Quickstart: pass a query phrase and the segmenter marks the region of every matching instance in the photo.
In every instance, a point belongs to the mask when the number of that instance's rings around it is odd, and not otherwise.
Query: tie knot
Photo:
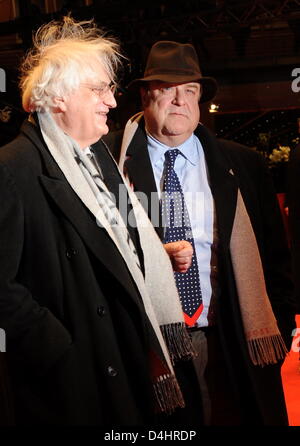
[[[172,168],[174,168],[174,164],[177,157],[180,152],[180,150],[178,149],[172,149],[165,152],[165,160],[167,164],[171,165]]]

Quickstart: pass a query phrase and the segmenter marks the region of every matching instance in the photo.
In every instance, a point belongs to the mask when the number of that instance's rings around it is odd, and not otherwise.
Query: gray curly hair
[[[26,56],[22,64],[20,84],[23,108],[27,111],[47,111],[54,105],[53,99],[69,93],[78,88],[80,84],[88,79],[98,81],[97,67],[100,63],[112,81],[114,82],[121,57],[119,45],[116,40],[106,37],[103,31],[97,27],[93,20],[88,21],[76,22],[70,17],[64,17],[61,22],[53,21],[40,27],[33,38],[33,46]]]

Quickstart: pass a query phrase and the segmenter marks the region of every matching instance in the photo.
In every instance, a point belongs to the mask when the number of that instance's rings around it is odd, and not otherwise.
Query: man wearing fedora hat
[[[134,80],[128,87],[133,91],[140,91],[143,110],[129,120],[122,134],[110,135],[108,142],[115,155],[119,149],[117,158],[135,191],[139,193],[157,232],[172,260],[178,260],[181,254],[182,267],[174,273],[181,300],[185,321],[198,354],[194,362],[202,397],[206,425],[283,425],[288,424],[280,373],[280,369],[291,340],[291,334],[295,322],[289,266],[289,257],[282,223],[271,181],[262,158],[254,151],[233,142],[217,139],[200,121],[199,104],[213,99],[217,89],[216,80],[202,76],[196,51],[192,45],[160,40],[151,48],[143,78]]]

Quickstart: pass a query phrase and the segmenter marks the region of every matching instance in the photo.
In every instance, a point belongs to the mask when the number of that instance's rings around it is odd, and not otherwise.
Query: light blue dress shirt
[[[176,173],[180,181],[185,198],[191,224],[194,240],[199,272],[203,304],[203,310],[197,322],[197,326],[207,326],[208,322],[207,317],[212,294],[211,275],[211,257],[213,240],[214,210],[214,205],[211,190],[208,181],[208,176],[204,153],[202,146],[198,138],[193,134],[182,144],[176,147],[171,148],[163,144],[149,134],[147,135],[149,156],[151,161],[158,193],[160,198],[163,184],[164,166],[165,159],[164,155],[167,150],[178,148],[182,154],[177,156],[174,167]]]

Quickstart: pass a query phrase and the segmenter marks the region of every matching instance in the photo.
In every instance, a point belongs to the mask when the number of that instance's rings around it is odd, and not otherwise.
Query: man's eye
[[[196,94],[196,90],[194,89],[188,89],[185,91],[189,94],[195,95]]]
[[[163,93],[169,93],[173,91],[174,87],[162,87],[161,90]]]

